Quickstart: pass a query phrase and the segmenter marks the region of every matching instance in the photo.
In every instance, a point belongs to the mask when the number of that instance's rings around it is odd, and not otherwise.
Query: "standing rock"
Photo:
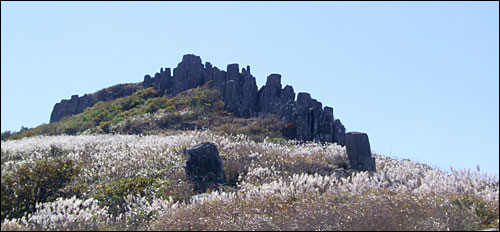
[[[277,115],[280,107],[278,100],[280,94],[281,88],[281,75],[277,74],[272,74],[267,77],[267,81],[265,85],[258,91],[258,99],[259,111],[262,112],[273,114]]]
[[[323,112],[322,116],[320,120],[319,132],[321,136],[319,136],[323,139],[319,141],[328,142],[333,142],[334,124],[333,112],[333,108],[325,106]]]
[[[331,130],[332,123],[326,123],[324,112],[322,108],[322,103],[317,101],[316,99],[312,99],[309,93],[300,92],[297,96],[297,100],[295,103],[295,118],[297,126],[297,140],[306,141],[325,141],[324,132],[329,133]],[[322,125],[328,126],[330,128],[321,128]],[[331,121],[333,121],[333,108],[332,110]]]
[[[220,155],[215,144],[207,142],[193,146],[187,149],[188,157],[185,168],[186,174],[188,178],[193,182],[195,187],[195,191],[202,192],[206,191],[207,187],[214,186],[219,183],[225,183],[225,179],[224,168]]]
[[[282,90],[281,85],[281,74],[272,74],[267,77],[267,81],[265,85],[258,91],[257,98],[257,111],[262,113],[262,115],[275,114],[278,118],[287,122],[292,121],[293,106],[295,97],[295,94],[292,86],[287,85]]]
[[[227,70],[226,77],[227,81],[222,84],[222,90],[223,100],[228,111],[233,113],[239,117],[248,117],[253,115],[256,109],[257,91],[257,87],[255,77],[252,76],[249,71],[249,67],[247,65],[247,70],[243,69],[243,73],[239,73],[239,64],[230,64],[227,66]],[[217,82],[214,81],[216,85],[217,87]]]
[[[297,140],[306,141],[311,141],[313,138],[313,109],[311,103],[311,97],[309,93],[299,92],[297,96],[297,100],[295,103],[295,115],[297,126]]]
[[[356,132],[350,132],[346,134],[346,149],[352,169],[363,171],[376,171],[375,160],[371,155],[370,145],[368,137],[366,133]]]
[[[203,85],[204,74],[204,65],[203,65],[200,57],[192,54],[184,55],[182,61],[178,65],[176,69],[175,67],[173,71],[172,86],[172,95],[174,96],[183,91]]]
[[[335,141],[338,145],[345,146],[346,142],[345,128],[344,126],[339,119],[336,119],[334,123],[333,139],[334,143]]]
[[[278,98],[279,106],[279,111],[277,115],[280,119],[286,122],[290,122],[294,120],[293,115],[293,106],[295,102],[295,94],[294,90],[292,86],[287,85],[280,91],[279,100]]]
[[[150,75],[145,75],[143,82],[143,88],[148,88],[153,86],[152,79]]]

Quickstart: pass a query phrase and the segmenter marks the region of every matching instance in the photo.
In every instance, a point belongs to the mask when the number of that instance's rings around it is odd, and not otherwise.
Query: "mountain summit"
[[[193,54],[185,54],[181,61],[173,71],[173,76],[170,68],[163,68],[152,77],[146,74],[142,83],[123,85],[118,85],[118,91],[111,92],[101,91],[94,94],[86,94],[81,97],[74,95],[68,100],[63,100],[55,105],[51,115],[50,122],[56,122],[65,117],[80,113],[100,101],[106,101],[131,95],[137,90],[152,87],[162,95],[172,97],[186,90],[202,86],[209,81],[213,81],[213,85],[220,93],[226,110],[234,114],[234,116],[246,118],[251,117],[264,117],[269,114],[273,114],[293,128],[296,140],[308,141],[335,142],[340,145],[346,145],[345,129],[339,119],[334,119],[333,108],[328,106],[322,107],[322,103],[311,97],[309,93],[298,92],[296,100],[293,87],[288,85],[282,88],[280,73],[268,75],[266,84],[258,89],[256,83],[256,79],[252,76],[249,65],[240,72],[238,64],[227,64],[227,71],[221,70],[207,62],[203,65],[201,58]]]

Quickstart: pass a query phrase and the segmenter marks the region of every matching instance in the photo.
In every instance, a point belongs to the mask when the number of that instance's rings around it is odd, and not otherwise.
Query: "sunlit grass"
[[[189,131],[166,135],[94,135],[33,137],[1,143],[2,159],[2,230],[476,230],[498,225],[498,210],[499,186],[498,178],[477,171],[452,169],[451,173],[442,172],[427,165],[405,160],[399,160],[375,154],[377,169],[376,173],[346,171],[348,160],[344,147],[333,144],[308,143],[304,144],[288,141],[257,143],[243,135],[223,136],[207,131]],[[19,194],[7,191],[14,185],[22,185],[24,180],[11,183],[4,182],[4,176],[20,178],[16,173],[26,167],[35,168],[39,160],[69,160],[78,172],[71,177],[71,181],[62,183],[59,194],[43,198],[51,201],[34,204],[35,212],[21,216],[7,216],[5,205]],[[228,184],[209,190],[201,197],[191,198],[196,194],[192,189],[181,166],[186,160],[185,148],[207,141],[216,143],[225,167]],[[32,191],[32,186],[19,186],[13,189]],[[43,178],[44,173],[40,173],[37,178],[28,176],[33,183]]]

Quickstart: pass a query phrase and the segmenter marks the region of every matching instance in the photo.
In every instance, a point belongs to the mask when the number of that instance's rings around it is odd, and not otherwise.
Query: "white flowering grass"
[[[99,207],[96,200],[90,198],[86,200],[78,199],[75,196],[69,199],[58,198],[55,202],[38,203],[36,206],[37,211],[33,214],[28,215],[22,218],[4,222],[6,224],[19,224],[21,228],[25,228],[31,230],[98,230],[101,225],[104,225],[109,222],[109,215],[106,213],[107,209]]]
[[[2,230],[30,229],[57,230],[73,229],[75,224],[91,230],[109,229],[192,230],[416,230],[475,230],[498,219],[499,184],[497,179],[486,174],[468,170],[453,170],[448,174],[408,160],[402,161],[375,154],[377,173],[345,171],[348,164],[345,148],[335,144],[299,143],[292,141],[280,145],[268,142],[256,143],[243,136],[219,136],[207,131],[190,131],[172,135],[109,135],[45,136],[2,142],[2,173],[15,171],[16,167],[23,163],[57,155],[72,159],[83,166],[72,184],[84,183],[87,187],[80,194],[81,199],[73,197],[39,204],[35,213],[16,219],[2,221]],[[201,142],[212,142],[216,144],[224,163],[226,175],[231,185],[193,197],[196,193],[189,191],[179,166],[186,161],[185,149]],[[122,207],[125,212],[112,217],[103,205],[91,198],[95,190],[115,181],[135,177],[150,177],[158,180],[144,192],[124,197]],[[90,215],[99,215],[98,219]]]

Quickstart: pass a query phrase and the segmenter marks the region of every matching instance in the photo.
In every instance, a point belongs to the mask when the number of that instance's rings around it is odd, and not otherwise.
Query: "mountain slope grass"
[[[165,135],[84,135],[36,136],[17,140],[1,141],[2,161],[2,230],[475,230],[498,226],[499,210],[499,183],[496,177],[470,170],[453,170],[451,174],[432,169],[428,165],[376,155],[377,173],[355,172],[347,169],[348,159],[344,148],[335,144],[299,143],[292,140],[278,143],[268,141],[256,142],[245,135],[222,135],[218,132],[207,131],[178,131]],[[206,141],[216,143],[223,161],[228,183],[207,191],[205,195],[195,195],[180,165],[188,159],[185,151],[187,147]],[[51,187],[43,196],[23,193],[38,193],[41,185]],[[51,178],[54,173],[65,178]]]
[[[287,138],[294,138],[287,135],[286,124],[273,115],[262,118],[238,118],[224,110],[224,104],[218,90],[213,87],[213,82],[209,81],[205,85],[184,91],[173,97],[163,96],[152,87],[138,90],[131,95],[107,101],[99,101],[93,106],[86,109],[82,113],[63,118],[61,121],[41,125],[31,129],[25,128],[21,131],[13,134],[6,132],[2,134],[2,140],[13,139],[18,139],[40,135],[59,135],[63,134],[72,135],[99,133],[146,134],[171,133],[171,131],[188,130],[207,128],[222,134],[247,134],[252,140],[261,142],[267,137],[279,142],[283,141]]]

